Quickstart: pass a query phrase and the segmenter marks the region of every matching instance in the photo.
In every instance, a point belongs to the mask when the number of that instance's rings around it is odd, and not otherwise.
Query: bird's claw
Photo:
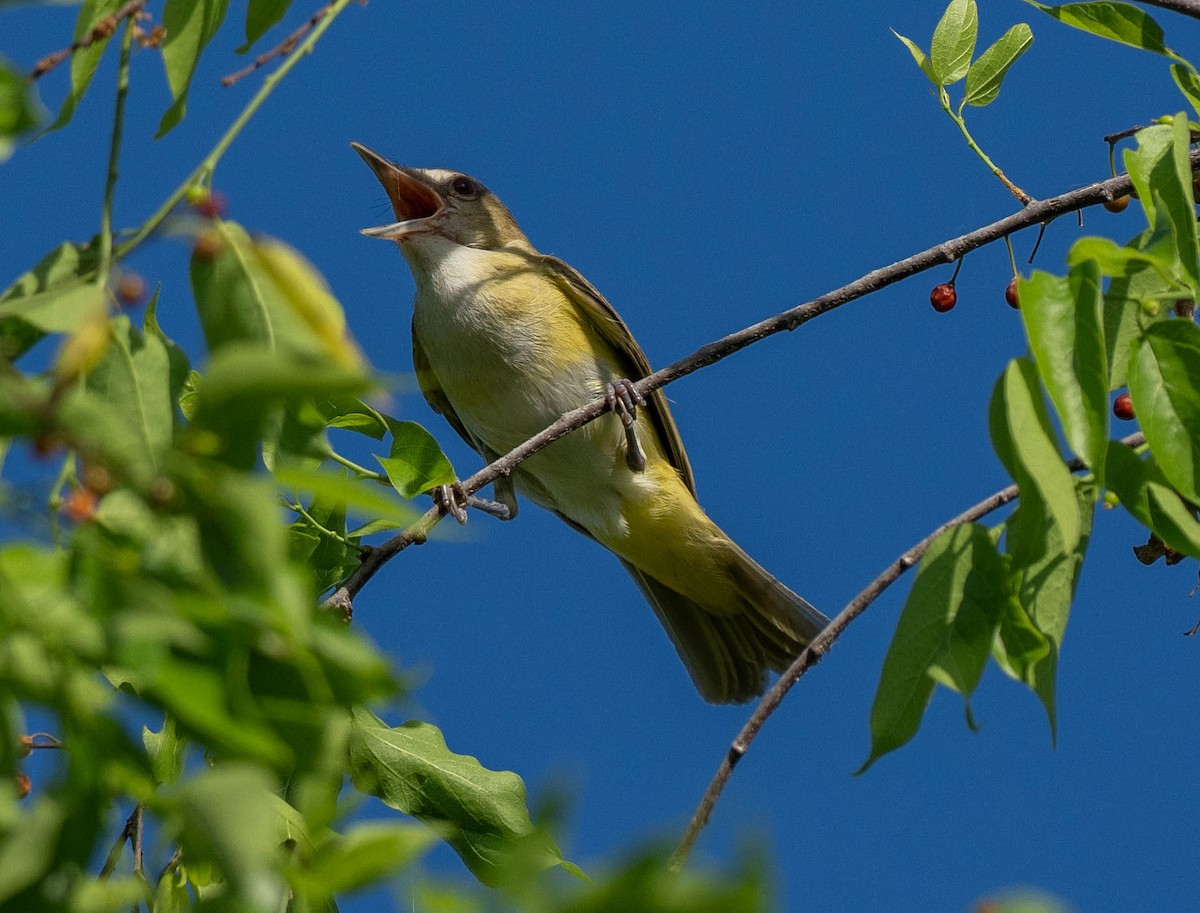
[[[610,410],[618,416],[622,423],[626,437],[626,462],[633,472],[643,472],[646,466],[646,458],[638,437],[636,427],[636,407],[646,405],[645,399],[630,380],[622,378],[607,384],[605,391],[605,400]]]
[[[476,508],[502,521],[512,519],[513,512],[508,505],[501,502],[466,494],[459,482],[438,486],[430,491],[435,504],[442,508],[445,514],[452,516],[461,526],[468,520],[467,508]]]
[[[466,508],[469,504],[470,498],[463,489],[461,483],[457,482],[451,484],[437,486],[429,492],[435,504],[442,509],[444,513],[453,517],[461,526],[467,522],[467,513]]]

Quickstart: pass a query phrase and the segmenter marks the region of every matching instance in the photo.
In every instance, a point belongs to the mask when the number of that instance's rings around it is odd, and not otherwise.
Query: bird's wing
[[[649,363],[627,327],[610,303],[581,275],[568,264],[554,257],[541,255],[540,259],[547,272],[569,297],[580,305],[589,322],[626,362],[621,368],[628,371],[627,379],[638,380],[652,373]],[[648,395],[646,408],[665,448],[667,457],[691,492],[695,495],[695,480],[678,429],[670,413],[665,395],[660,388]]]
[[[466,443],[481,454],[486,454],[484,443],[472,436],[453,408],[434,372],[420,342],[414,325],[412,333],[413,363],[418,384],[427,403],[437,412],[443,416]]]

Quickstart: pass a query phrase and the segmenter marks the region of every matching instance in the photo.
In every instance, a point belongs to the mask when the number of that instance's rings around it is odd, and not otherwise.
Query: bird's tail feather
[[[737,585],[739,606],[706,607],[674,590],[622,559],[623,563],[665,627],[702,697],[713,703],[745,703],[764,692],[769,671],[782,672],[829,621],[809,603],[783,585],[734,545],[726,570]]]

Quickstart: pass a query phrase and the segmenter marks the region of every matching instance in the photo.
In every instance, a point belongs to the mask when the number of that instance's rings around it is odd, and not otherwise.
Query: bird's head
[[[371,168],[383,186],[392,205],[396,221],[388,225],[363,230],[364,235],[396,241],[406,253],[409,246],[419,246],[422,238],[437,237],[465,247],[489,250],[512,249],[526,251],[533,249],[504,204],[480,182],[461,172],[439,169],[420,169],[400,166],[361,144],[351,143],[355,150]]]

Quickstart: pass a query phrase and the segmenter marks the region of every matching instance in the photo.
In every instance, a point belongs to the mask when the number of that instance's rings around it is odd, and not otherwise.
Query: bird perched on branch
[[[396,222],[363,233],[397,242],[416,281],[412,334],[415,371],[426,400],[489,462],[513,449],[572,409],[598,397],[606,397],[610,412],[532,455],[495,486],[499,515],[516,516],[518,491],[616,554],[655,610],[703,698],[716,703],[744,702],[763,692],[769,670],[782,671],[826,623],[828,619],[760,567],[708,518],[696,501],[693,474],[663,392],[656,390],[643,399],[631,382],[650,373],[648,362],[623,321],[591,284],[566,263],[536,251],[502,202],[476,179],[453,170],[404,168],[357,143],[351,145],[372,169],[390,198]],[[462,511],[453,488],[443,494],[456,514]]]

